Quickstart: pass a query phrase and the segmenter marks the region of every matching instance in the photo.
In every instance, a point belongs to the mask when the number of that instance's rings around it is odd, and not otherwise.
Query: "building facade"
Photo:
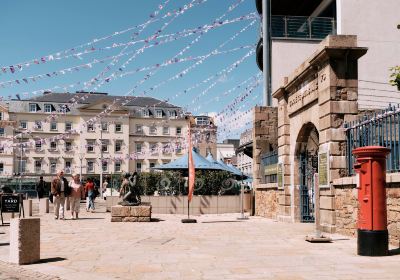
[[[254,176],[253,175],[253,159],[244,152],[244,149],[238,149],[237,152],[237,168],[242,171],[242,173],[250,177]],[[249,129],[240,134],[240,143],[239,147],[243,147],[247,144],[252,142],[252,129]]]
[[[181,108],[153,98],[145,97],[133,97],[111,96],[105,93],[80,93],[47,93],[42,96],[26,100],[14,100],[1,103],[1,118],[0,137],[2,137],[2,149],[0,155],[0,170],[3,163],[3,176],[10,176],[18,174],[29,177],[42,175],[46,177],[53,176],[60,169],[64,169],[67,174],[80,173],[86,176],[98,176],[101,172],[105,175],[109,174],[138,171],[145,172],[155,165],[166,163],[185,153],[187,137],[187,121]]]
[[[193,145],[199,152],[205,158],[210,152],[216,159],[217,151],[217,127],[215,123],[213,118],[208,116],[202,115],[197,116],[193,116],[193,120],[190,125],[191,127],[192,139],[194,140]]]

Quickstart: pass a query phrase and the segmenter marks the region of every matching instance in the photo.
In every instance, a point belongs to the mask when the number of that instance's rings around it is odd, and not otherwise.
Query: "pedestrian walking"
[[[105,193],[107,189],[109,183],[108,182],[106,178],[104,182],[103,181],[102,189],[102,193]]]
[[[67,181],[64,176],[64,172],[65,171],[61,170],[57,173],[57,176],[52,180],[51,187],[51,192],[53,196],[54,211],[55,219],[60,219],[64,220],[65,199],[70,193],[70,189]]]
[[[86,211],[88,211],[91,209],[93,212],[95,209],[94,201],[95,195],[95,187],[92,179],[90,178],[88,178],[86,183],[85,186],[85,190],[88,196],[88,200],[89,202],[86,208]]]
[[[39,200],[42,198],[43,198],[45,190],[45,181],[43,180],[43,176],[40,176],[40,179],[36,186],[37,195]]]
[[[85,198],[85,193],[80,180],[80,175],[75,173],[73,174],[72,175],[72,180],[71,180],[69,185],[71,189],[70,201],[71,215],[71,219],[78,219],[79,217],[80,204],[80,200]],[[75,217],[74,215],[75,212]]]

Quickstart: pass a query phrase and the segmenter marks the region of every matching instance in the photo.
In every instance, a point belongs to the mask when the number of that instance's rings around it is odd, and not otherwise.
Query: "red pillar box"
[[[355,170],[359,175],[358,202],[359,200],[357,254],[364,256],[386,256],[388,253],[388,238],[387,221],[386,198],[386,156],[390,153],[390,149],[378,146],[368,146],[355,149],[353,153],[357,160],[354,166]]]

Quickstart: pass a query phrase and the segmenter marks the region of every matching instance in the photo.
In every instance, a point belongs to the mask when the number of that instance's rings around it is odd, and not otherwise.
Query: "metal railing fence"
[[[336,23],[335,18],[329,17],[317,17],[295,16],[282,16],[276,15],[271,17],[271,24],[272,38],[289,38],[308,39],[312,39],[319,40],[324,38],[328,35],[336,33]]]
[[[391,149],[391,151],[387,158],[386,166],[387,172],[400,172],[400,147],[399,143],[400,137],[400,105],[395,106],[389,105],[389,107],[381,111],[374,112],[364,115],[356,121],[345,123],[344,126],[346,130],[346,150],[347,172],[349,176],[354,175],[354,169],[353,167],[355,159],[352,153],[353,149],[366,146],[382,146]]]

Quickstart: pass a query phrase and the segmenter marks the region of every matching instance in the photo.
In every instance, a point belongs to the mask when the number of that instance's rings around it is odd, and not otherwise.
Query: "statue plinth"
[[[150,222],[151,220],[151,209],[152,209],[151,205],[146,205],[142,203],[141,205],[137,206],[124,206],[120,205],[114,206],[111,207],[111,222]]]

